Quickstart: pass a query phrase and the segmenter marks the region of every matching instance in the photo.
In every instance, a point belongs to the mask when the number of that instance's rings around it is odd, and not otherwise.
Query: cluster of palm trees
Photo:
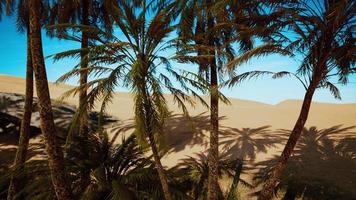
[[[288,76],[297,78],[306,90],[300,114],[291,132],[287,143],[277,163],[259,195],[260,200],[271,199],[288,161],[306,123],[313,95],[318,88],[328,88],[337,99],[341,97],[334,83],[347,84],[349,75],[356,72],[355,63],[355,48],[356,2],[351,0],[290,0],[286,1],[272,0],[265,1],[251,0],[89,0],[59,0],[55,1],[37,0],[0,0],[0,11],[8,15],[16,14],[18,29],[27,33],[27,61],[25,109],[20,132],[20,137],[8,193],[8,199],[14,199],[23,187],[23,173],[14,173],[24,171],[28,144],[33,98],[33,82],[36,84],[42,131],[44,136],[51,180],[57,199],[74,199],[87,193],[88,186],[93,186],[93,182],[105,181],[106,187],[115,188],[118,193],[124,194],[124,185],[137,189],[142,187],[142,181],[132,178],[137,173],[150,173],[158,178],[141,178],[159,183],[163,199],[169,200],[178,198],[207,199],[213,200],[222,198],[219,180],[222,168],[219,152],[219,101],[229,102],[219,91],[223,86],[233,87],[247,79],[264,75],[271,75],[273,79]],[[173,95],[175,101],[186,116],[188,113],[187,104],[194,105],[198,102],[210,108],[210,142],[206,165],[198,165],[201,176],[194,190],[178,195],[179,180],[187,181],[183,177],[171,178],[161,163],[159,141],[164,133],[163,128],[169,112],[166,100],[163,94],[166,90]],[[134,135],[126,140],[121,145],[131,145],[133,141],[143,149],[149,147],[154,159],[140,159],[145,156],[135,146],[131,153],[137,152],[138,158],[126,158],[125,150],[118,150],[100,167],[81,167],[77,172],[77,182],[73,182],[73,173],[68,173],[67,158],[70,154],[70,146],[76,143],[78,137],[85,141],[96,141],[88,124],[88,112],[101,102],[100,113],[104,113],[113,96],[115,88],[120,85],[129,88],[134,96],[135,128]],[[81,43],[81,47],[52,55],[55,60],[70,57],[80,58],[80,63],[71,71],[61,77],[58,81],[65,81],[72,76],[79,76],[79,86],[69,91],[64,95],[79,94],[79,106],[66,140],[65,149],[57,138],[48,86],[41,39],[44,28],[49,36],[67,40],[73,40]],[[296,72],[284,71],[280,72],[254,71],[239,74],[237,67],[253,58],[275,53],[303,58]],[[91,160],[95,152],[110,153],[107,146],[95,151],[95,145],[89,142],[79,146],[83,160]],[[196,66],[198,73],[176,69],[171,63],[172,61],[186,63]],[[210,103],[205,102],[200,94],[210,94]],[[228,193],[227,199],[238,198],[232,193]],[[104,129],[98,130],[102,142]],[[196,169],[193,164],[183,169]],[[146,191],[141,198],[149,198]],[[111,198],[121,198],[112,194]]]

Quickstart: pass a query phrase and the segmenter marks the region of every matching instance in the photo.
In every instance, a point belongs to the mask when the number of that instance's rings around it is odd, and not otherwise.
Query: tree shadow
[[[24,105],[25,97],[24,95],[8,93],[0,93],[0,109],[1,107],[0,116],[0,154],[1,168],[7,168],[11,165],[15,155],[18,143],[21,122],[24,110]],[[63,102],[59,103],[52,101],[52,107],[55,125],[57,130],[57,135],[61,142],[63,142],[63,138],[65,138],[72,123],[76,112],[76,108]],[[41,137],[37,138],[37,136],[41,134],[40,124],[40,120],[38,103],[38,99],[34,98],[32,111],[30,141],[28,155],[28,159],[38,156],[44,156],[44,143]],[[89,112],[89,120],[90,130],[97,131],[99,124],[99,112]],[[105,114],[102,119],[102,125],[105,126],[117,122],[118,120]],[[32,139],[36,138],[36,140]]]
[[[283,142],[286,138],[286,134],[277,132],[273,132],[270,130],[270,126],[263,126],[255,128],[240,128],[222,127],[220,135],[220,144],[222,147],[224,152],[232,157],[236,157],[242,159],[255,159],[256,154],[260,152],[266,153],[268,148],[273,147],[277,144]]]
[[[135,129],[135,125],[134,120],[130,119],[132,120],[122,121],[116,121],[116,123],[113,123],[113,124],[110,130],[111,136],[110,140],[110,144],[114,144],[117,140],[120,135],[124,137],[128,137],[127,133],[131,134],[134,130]]]
[[[255,128],[236,128],[225,126],[220,126],[219,132],[221,152],[233,159],[239,158],[240,159],[255,159],[256,154],[262,152],[266,153],[269,148],[281,143],[286,140],[288,133],[276,132],[271,131],[269,126],[263,126]],[[167,119],[165,124],[164,135],[165,139],[162,150],[163,153],[174,153],[182,151],[187,147],[192,147],[197,144],[207,148],[208,146],[210,126],[210,117],[205,111],[195,116],[186,117],[186,116],[176,114]],[[218,119],[221,121],[227,118],[222,116]]]
[[[175,183],[174,185],[182,191],[190,196],[194,199],[203,199],[207,196],[208,186],[208,173],[209,169],[208,162],[208,156],[206,152],[196,153],[194,156],[188,156],[180,161],[177,165],[168,170],[170,177],[174,177]],[[249,183],[241,178],[241,174],[245,174],[246,167],[241,159],[231,159],[227,154],[223,153],[219,155],[219,159],[218,176],[220,180],[227,179],[225,178],[232,179],[231,188],[226,191],[220,186],[222,186],[220,183],[217,191],[218,193],[219,199],[226,199],[230,191],[231,195],[236,190],[239,183],[241,183],[245,186],[250,188],[254,187]]]
[[[163,152],[166,153],[178,152],[183,150],[187,147],[191,147],[197,144],[201,145],[205,147],[208,145],[206,141],[210,128],[210,117],[205,111],[195,116],[186,116],[179,114],[175,114],[171,116],[166,120],[164,130],[164,142],[162,146]],[[224,120],[226,116],[221,116],[218,120]]]
[[[14,160],[17,148],[18,141],[18,137],[17,137],[13,134],[1,134],[0,137],[0,176],[7,171],[13,162]],[[27,160],[34,159],[42,158],[42,157],[46,156],[45,153],[44,149],[45,147],[43,141],[42,143],[40,138],[39,141],[33,142],[29,145],[27,153]]]
[[[275,192],[282,193],[282,199],[289,200],[293,200],[298,198],[307,199],[356,199],[356,144],[355,126],[345,127],[338,125],[325,129],[317,129],[316,127],[304,128],[302,135],[297,145],[293,155],[288,162],[287,167],[283,175],[282,180],[279,184]],[[269,176],[272,168],[278,160],[278,155],[270,160],[258,163],[261,169],[255,178],[257,184],[263,183]],[[282,130],[280,131],[290,133],[290,130]]]
[[[19,94],[5,93],[0,93],[0,112],[8,113],[9,111],[16,110],[23,108],[24,104],[25,97],[24,96]]]

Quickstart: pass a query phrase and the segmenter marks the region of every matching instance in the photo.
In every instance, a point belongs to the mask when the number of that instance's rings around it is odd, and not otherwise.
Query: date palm
[[[79,1],[73,0],[61,0],[52,5],[48,23],[48,31],[53,36],[60,38],[68,39],[68,35],[66,33],[76,25],[85,27],[88,26],[98,26],[105,27],[108,32],[112,31],[112,21],[110,18],[107,6],[108,3],[115,3],[116,1],[81,0]],[[81,87],[86,84],[88,79],[88,74],[87,70],[88,66],[87,59],[88,61],[86,49],[89,47],[90,41],[90,32],[85,28],[76,30],[81,36],[77,36],[75,41],[80,42],[82,50],[80,57],[80,66],[81,72],[79,76],[79,83]],[[85,136],[88,134],[88,112],[87,108],[84,108],[87,94],[87,89],[83,86],[82,89],[79,93],[79,109],[82,110],[80,119],[79,120],[79,134]]]
[[[46,72],[43,54],[41,34],[41,1],[39,0],[32,0],[28,2],[29,4],[29,21],[30,39],[32,60],[35,77],[35,80],[39,105],[40,109],[39,108],[41,129],[44,136],[48,158],[49,166],[51,172],[51,176],[56,195],[59,200],[71,199],[71,191],[66,174],[62,149],[57,140],[56,135],[56,130],[54,124],[51,102],[48,85]]]
[[[158,145],[160,138],[163,134],[163,127],[165,118],[169,115],[166,100],[163,94],[163,89],[171,92],[178,106],[187,114],[187,109],[184,103],[187,102],[193,104],[192,99],[184,92],[188,92],[203,101],[189,86],[194,86],[203,90],[207,87],[198,77],[191,73],[186,72],[182,75],[174,70],[164,52],[172,47],[172,42],[168,39],[174,28],[172,25],[175,14],[172,10],[173,5],[166,2],[162,4],[161,1],[149,0],[151,1],[123,1],[116,5],[111,5],[112,10],[110,11],[115,23],[119,28],[120,34],[120,38],[93,27],[90,32],[97,36],[95,45],[91,46],[88,53],[89,61],[89,71],[94,74],[104,77],[88,82],[85,87],[91,88],[87,98],[87,103],[90,108],[100,98],[102,98],[102,110],[103,112],[112,98],[115,87],[123,81],[124,85],[132,90],[134,96],[135,112],[136,134],[141,144],[149,145],[153,155],[155,166],[159,176],[165,199],[171,199],[171,192],[169,188],[167,175],[161,163]],[[58,59],[68,56],[80,55],[81,49],[64,52],[56,55],[54,59]],[[75,69],[59,79],[64,82],[68,77],[80,73],[79,69]],[[80,87],[67,92],[67,94],[78,92]],[[177,88],[173,83],[174,78],[182,89]]]
[[[77,158],[77,154],[81,154],[80,149],[71,149],[67,152],[66,161],[67,165],[66,170],[70,175],[70,179],[73,184],[73,190],[81,190],[76,199],[123,199],[127,200],[140,199],[163,199],[163,193],[160,186],[158,174],[150,157],[146,157],[147,148],[143,148],[139,145],[135,135],[131,135],[115,142],[109,139],[108,134],[104,131],[99,131],[89,135],[87,140],[83,140],[80,136],[75,136],[73,143],[77,145],[86,145],[91,153],[90,161],[91,175],[92,179],[89,185],[87,185],[83,191],[80,184],[81,180],[81,168]],[[51,182],[50,174],[48,164],[45,160],[31,160],[26,163],[25,170],[17,173],[24,174],[26,171],[27,179],[23,179],[24,188],[19,191],[22,199],[54,199],[55,195]],[[10,173],[1,176],[0,187],[2,192],[1,186],[6,182]],[[182,199],[176,193],[177,199]]]
[[[178,9],[181,13],[180,22],[178,26],[179,31],[178,46],[180,56],[179,59],[183,62],[191,62],[199,65],[199,71],[209,84],[210,88],[210,105],[211,121],[209,159],[209,186],[208,199],[217,199],[218,178],[217,174],[219,151],[218,142],[219,128],[218,113],[219,97],[223,97],[219,93],[219,88],[226,84],[219,84],[226,73],[234,77],[228,82],[231,87],[241,80],[245,79],[244,76],[249,77],[258,76],[269,72],[251,72],[237,76],[234,71],[236,66],[253,58],[251,57],[264,55],[270,53],[279,53],[284,52],[278,44],[266,43],[254,49],[254,38],[266,39],[267,40],[273,38],[272,36],[278,33],[278,28],[273,21],[284,13],[282,12],[278,13],[271,9],[269,14],[265,14],[263,10],[268,4],[257,1],[220,1],[206,0],[202,1],[190,0],[183,0],[178,2]],[[234,46],[239,51],[240,55],[235,54]]]
[[[310,1],[298,0],[297,4],[293,4],[290,8],[288,3],[284,6],[291,9],[295,8],[299,9],[299,13],[290,16],[293,22],[290,27],[295,36],[295,40],[291,43],[290,47],[299,50],[303,58],[302,63],[297,72],[297,77],[303,76],[300,80],[302,81],[306,91],[300,113],[278,162],[273,169],[270,177],[265,184],[259,196],[259,200],[263,200],[272,199],[274,188],[280,180],[284,170],[296,144],[302,132],[308,116],[313,96],[315,92],[318,88],[325,88],[330,89],[332,93],[336,98],[340,98],[339,92],[336,86],[332,83],[334,75],[337,77],[336,81],[341,84],[347,84],[349,75],[356,72],[355,65],[355,56],[353,50],[355,46],[355,32],[353,27],[355,26],[355,18],[356,2],[351,0],[337,1],[333,0],[319,1]],[[285,72],[276,76],[283,76],[291,73]]]
[[[7,7],[12,6],[16,6],[17,24],[17,28],[19,32],[26,32],[27,38],[27,53],[26,76],[26,84],[25,101],[24,112],[23,117],[21,122],[20,135],[18,146],[15,157],[13,167],[16,170],[22,171],[26,160],[27,151],[29,142],[30,130],[30,125],[32,112],[33,96],[33,67],[31,55],[30,32],[29,28],[28,3],[26,0],[22,0],[20,1],[12,1],[8,2]],[[11,178],[9,187],[8,192],[8,199],[13,199],[14,197],[22,187],[21,182],[21,178],[15,175],[19,173],[15,173]]]
[[[159,186],[159,180],[157,172],[154,168],[154,164],[150,159],[145,157],[147,149],[140,146],[135,135],[132,135],[127,138],[123,138],[120,142],[120,144],[115,144],[109,140],[107,133],[99,131],[99,133],[89,135],[89,142],[83,145],[87,145],[91,152],[92,174],[93,179],[83,192],[79,194],[82,199],[143,199],[147,198],[154,199],[161,199],[163,196],[161,188]],[[76,154],[80,153],[80,149],[72,149],[68,153],[68,158],[72,157],[76,159]],[[77,144],[83,142],[79,136],[74,142]],[[71,168],[75,169],[77,160],[74,160],[74,162],[68,161],[73,164]],[[80,175],[72,181],[75,182],[80,182]]]
[[[219,116],[218,112],[219,100],[219,84],[218,75],[220,67],[217,62],[219,56],[215,50],[215,47],[221,46],[218,35],[213,30],[216,25],[216,20],[218,17],[212,12],[215,1],[205,0],[207,1],[186,1],[184,0],[179,2],[178,7],[181,11],[180,21],[178,27],[178,45],[180,57],[179,59],[183,62],[191,62],[199,64],[199,71],[202,76],[205,77],[207,82],[209,82],[210,92],[210,136],[209,161],[209,170],[208,199],[218,199],[218,157],[219,159],[218,140],[219,124],[218,120]],[[220,55],[220,57],[232,57],[233,52],[230,52],[230,45],[226,49],[228,50],[228,54]],[[192,52],[198,56],[191,57]]]
[[[105,27],[108,32],[112,31],[112,23],[107,8],[107,2],[115,3],[115,1],[82,0],[79,1],[75,0],[61,0],[53,4],[50,11],[48,31],[52,35],[64,39],[74,38],[68,36],[67,32],[71,30],[75,30],[76,37],[75,41],[80,43],[81,48],[80,61],[79,67],[81,70],[79,76],[79,85],[82,86],[86,85],[88,78],[88,59],[87,50],[90,44],[90,33],[87,28],[77,29],[73,28],[77,25],[82,27],[97,26]],[[79,94],[79,100],[78,104],[81,111],[78,120],[77,124],[79,135],[84,138],[88,137],[89,128],[88,123],[88,109],[85,102],[87,97],[88,92],[86,87],[81,87]],[[81,185],[85,188],[90,182],[90,173],[83,168]],[[87,152],[88,150],[83,147],[82,152]],[[86,153],[87,160],[89,158],[88,152]],[[72,136],[72,133],[68,134]]]

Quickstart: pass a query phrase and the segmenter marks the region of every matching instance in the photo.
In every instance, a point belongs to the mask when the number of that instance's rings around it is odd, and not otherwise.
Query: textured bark
[[[88,127],[88,109],[86,104],[87,96],[87,88],[83,86],[87,85],[88,74],[87,67],[88,69],[87,57],[87,53],[82,51],[80,55],[81,57],[81,61],[80,66],[81,70],[80,75],[80,85],[81,89],[79,92],[79,109],[80,113],[79,124],[79,133],[81,137],[87,141],[89,128]],[[78,195],[80,195],[90,183],[90,170],[83,168],[80,173],[80,184],[79,188]],[[82,25],[89,25],[89,0],[82,0]],[[86,31],[82,31],[82,35],[81,48],[87,50],[89,43],[88,33]],[[89,160],[89,151],[87,145],[82,145],[83,159],[85,160]]]
[[[24,177],[18,173],[22,173],[26,159],[29,141],[30,135],[30,127],[32,111],[33,99],[33,68],[31,55],[31,51],[30,36],[29,31],[27,31],[27,55],[26,78],[26,88],[25,97],[24,114],[21,123],[20,132],[20,136],[15,158],[13,166],[15,173],[11,177],[8,193],[7,199],[10,200],[14,199],[15,195],[18,194],[22,187],[21,181]]]
[[[87,88],[82,88],[79,92],[79,109],[82,113],[81,112],[80,123],[80,134],[85,137],[87,136],[88,132],[88,112],[86,104],[85,104],[87,96]],[[81,52],[81,61],[80,66],[81,70],[80,75],[80,86],[83,86],[87,84],[87,80],[88,76],[87,70],[88,66],[87,61],[87,53],[85,52]],[[85,25],[89,25],[89,1],[87,0],[82,0],[82,24]],[[88,34],[86,31],[82,31],[82,35],[81,48],[83,49],[87,49],[89,43]]]
[[[149,134],[149,139],[150,145],[153,155],[155,163],[156,168],[159,176],[162,187],[163,192],[164,194],[165,200],[169,200],[173,199],[171,197],[170,189],[169,191],[168,179],[166,175],[165,171],[161,163],[158,151],[157,146],[154,139],[152,134]]]
[[[147,90],[147,86],[144,78],[140,82],[140,90],[143,97],[143,101],[145,113],[145,128],[146,134],[148,137],[149,143],[154,159],[156,169],[158,173],[163,192],[164,194],[165,200],[170,200],[172,199],[170,190],[169,189],[168,179],[166,175],[165,171],[161,163],[159,153],[152,129],[151,121],[150,119],[153,107],[150,100],[149,94]],[[146,60],[143,57],[142,60]]]
[[[38,99],[41,129],[44,136],[50,171],[53,185],[56,195],[59,200],[65,200],[72,199],[70,184],[67,180],[67,177],[65,172],[63,154],[62,150],[56,139],[56,132],[54,124],[52,109],[48,85],[43,53],[41,35],[40,12],[41,5],[40,4],[40,0],[29,0],[30,10],[29,15],[30,21],[31,49],[34,72]]]
[[[209,174],[208,199],[212,200],[216,200],[218,197],[218,173],[219,151],[219,130],[218,125],[219,127],[218,116],[218,94],[217,73],[215,64],[211,64],[210,69],[211,83],[210,90],[211,88],[210,101],[210,110],[211,114],[210,119],[211,124],[210,139],[209,158],[208,162],[209,168]]]
[[[312,82],[308,88],[304,98],[300,114],[296,123],[290,135],[286,145],[280,157],[278,162],[274,168],[272,172],[270,177],[265,184],[257,200],[268,200],[272,199],[274,193],[274,189],[280,180],[283,173],[287,165],[287,162],[292,153],[295,146],[301,134],[305,124],[308,117],[309,111],[311,104],[313,95],[316,89],[318,84],[319,84],[320,78],[316,77],[318,78],[313,78]]]
[[[210,144],[208,160],[209,169],[208,186],[208,200],[218,200],[218,173],[219,151],[219,125],[218,116],[219,118],[218,109],[219,105],[218,88],[218,75],[215,57],[215,51],[211,50],[208,54],[212,57],[209,63],[210,71],[210,112],[211,116],[210,117],[211,128],[210,133]],[[208,30],[212,30],[214,26],[213,16],[209,12],[207,22]],[[211,33],[208,38],[208,42],[210,47],[214,47],[215,43],[214,41],[214,37]]]

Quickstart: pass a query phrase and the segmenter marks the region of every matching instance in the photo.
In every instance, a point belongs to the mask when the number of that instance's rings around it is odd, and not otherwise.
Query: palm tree
[[[71,173],[70,178],[73,184],[73,191],[77,190],[81,191],[76,198],[81,199],[123,199],[127,200],[140,199],[160,199],[164,198],[159,179],[158,174],[150,157],[146,157],[147,148],[143,148],[138,143],[137,137],[134,134],[117,142],[109,139],[107,132],[98,129],[98,132],[88,135],[88,139],[84,140],[79,136],[74,136],[73,143],[77,145],[86,145],[92,155],[89,160],[92,180],[83,190],[81,184],[81,164],[76,155],[83,153],[78,149],[72,148],[67,153],[66,160],[67,166],[66,170]],[[24,186],[19,192],[24,199],[55,199],[53,187],[47,185],[51,183],[50,173],[48,163],[44,160],[31,160],[27,162],[24,171],[18,173],[22,174],[27,173],[27,179],[22,179]],[[0,186],[6,181],[7,175],[1,177]],[[174,195],[179,199],[183,194],[176,192]]]
[[[219,92],[219,88],[226,84],[219,85],[219,78],[221,79],[226,71],[225,64],[230,70],[230,74],[234,76],[229,82],[230,87],[247,77],[259,76],[268,72],[251,72],[237,76],[236,77],[234,72],[235,66],[247,61],[255,56],[259,56],[271,53],[279,53],[283,52],[279,45],[268,43],[255,48],[253,38],[257,37],[262,39],[271,40],[278,31],[278,27],[272,21],[283,14],[283,12],[278,13],[271,9],[269,14],[264,14],[263,10],[268,4],[257,1],[217,1],[207,0],[203,1],[187,0],[183,0],[177,5],[181,11],[180,22],[178,26],[179,30],[178,46],[180,55],[179,59],[183,62],[192,62],[199,65],[199,72],[204,76],[210,87],[210,106],[211,120],[209,164],[209,188],[208,199],[216,199],[217,195],[218,179],[217,172],[219,152],[219,126],[218,115],[219,97],[225,102],[227,102]],[[233,47],[237,46],[239,51],[242,55],[237,57]]]
[[[217,59],[218,55],[215,50],[215,47],[220,46],[217,35],[214,34],[214,28],[216,24],[216,19],[217,17],[212,11],[215,1],[187,1],[183,0],[179,5],[182,9],[180,18],[180,22],[178,26],[179,32],[178,47],[181,48],[180,54],[184,54],[180,58],[181,61],[186,62],[196,62],[199,66],[199,72],[205,77],[207,82],[209,82],[210,92],[210,122],[211,126],[210,131],[209,166],[209,180],[208,199],[218,199],[218,161],[219,153],[218,146],[219,124],[218,120],[219,116],[218,111],[219,102],[218,77],[219,66],[217,64]],[[190,57],[192,52],[198,54],[194,58]],[[187,45],[190,41],[191,45]]]
[[[108,29],[106,31],[111,31],[112,27],[112,23],[110,20],[109,14],[107,10],[105,2],[98,1],[92,0],[82,0],[78,1],[72,0],[64,0],[58,2],[52,6],[51,10],[49,24],[53,26],[49,26],[49,32],[56,36],[60,38],[66,38],[66,33],[67,29],[72,29],[74,24],[84,27],[101,25]],[[86,28],[83,28],[77,31],[81,33],[77,41],[81,43],[81,47],[83,50],[80,55],[80,67],[81,71],[79,81],[80,86],[87,84],[88,74],[87,70],[88,66],[87,60],[88,60],[86,51],[89,46],[90,42],[90,34]],[[88,133],[88,111],[85,107],[85,102],[87,94],[87,88],[83,87],[79,94],[79,110],[81,110],[81,116],[79,119],[79,131],[80,135],[86,136]]]
[[[51,102],[48,85],[46,72],[42,48],[40,15],[41,1],[39,0],[31,0],[29,3],[29,22],[30,38],[32,61],[35,74],[35,80],[40,110],[41,131],[44,135],[45,141],[52,181],[56,194],[57,198],[61,200],[71,199],[71,195],[70,184],[66,181],[68,181],[64,168],[64,162],[62,150],[56,139],[56,130],[54,124]]]
[[[33,70],[31,54],[30,34],[28,16],[28,5],[26,1],[19,1],[17,7],[17,25],[20,32],[26,31],[27,37],[27,55],[26,78],[26,84],[25,101],[24,112],[23,117],[21,123],[19,143],[14,162],[13,167],[16,170],[22,171],[26,160],[26,156],[28,147],[30,132],[30,125],[32,112],[33,96]],[[8,191],[8,199],[13,199],[15,195],[21,188],[21,177],[16,176],[15,172],[11,179]]]
[[[85,87],[92,88],[87,98],[87,103],[90,108],[101,97],[103,102],[101,111],[104,111],[107,105],[113,97],[115,86],[119,85],[120,81],[124,81],[124,86],[129,87],[132,91],[134,95],[135,109],[136,134],[141,144],[149,145],[152,152],[154,161],[160,180],[165,199],[171,199],[171,192],[169,188],[167,175],[161,163],[158,146],[159,140],[163,133],[164,120],[169,114],[165,98],[163,94],[163,89],[167,90],[173,94],[174,99],[186,115],[187,109],[183,102],[193,103],[192,99],[185,92],[189,92],[194,96],[203,101],[189,86],[195,86],[203,90],[206,88],[204,83],[200,82],[200,78],[191,73],[186,72],[182,75],[172,69],[169,59],[162,55],[163,52],[172,47],[172,42],[168,39],[169,35],[175,29],[172,25],[174,17],[173,4],[164,4],[160,1],[151,0],[149,1],[137,1],[135,2],[123,1],[118,5],[112,4],[110,12],[116,24],[120,29],[122,39],[93,27],[91,33],[95,37],[96,44],[90,47],[88,54],[90,66],[88,70],[98,75],[107,75],[106,78],[100,78],[96,80],[88,82]],[[79,55],[81,51],[80,49],[65,52],[55,55],[55,59],[59,59],[67,56]],[[75,69],[62,77],[58,81],[65,81],[68,77],[80,73],[79,69]],[[181,90],[174,86],[172,78],[180,84]],[[68,91],[66,95],[77,92],[81,87]],[[107,66],[115,66],[112,68]]]
[[[87,88],[82,86],[87,85],[89,75],[88,70],[88,55],[87,50],[90,44],[90,33],[87,27],[92,26],[104,26],[108,32],[112,31],[112,23],[106,6],[110,1],[84,0],[77,1],[75,0],[64,0],[53,4],[51,11],[48,29],[51,34],[63,39],[73,38],[66,34],[68,29],[73,29],[77,30],[75,34],[80,33],[76,41],[80,42],[82,50],[80,54],[80,65],[79,84],[82,88],[79,92],[79,113],[78,120],[79,134],[84,138],[88,137],[89,128],[88,123],[88,109],[85,102],[87,98]],[[90,172],[86,171],[84,167],[82,174],[82,184],[84,189],[90,182]],[[75,25],[82,27],[81,29],[75,29]],[[84,153],[88,151],[88,149],[81,149]],[[87,160],[89,158],[88,152],[86,153]],[[73,135],[70,132],[69,136]],[[115,4],[115,1],[111,2]],[[77,123],[75,120],[73,123]]]
[[[88,146],[92,155],[90,160],[92,164],[92,171],[91,175],[93,179],[90,183],[80,195],[81,198],[86,199],[143,199],[147,198],[154,199],[161,199],[163,194],[159,185],[159,180],[157,172],[154,168],[154,164],[150,159],[145,157],[147,149],[143,148],[138,144],[137,137],[134,135],[122,139],[119,144],[115,144],[109,140],[107,133],[104,131],[99,131],[98,133],[89,135],[89,143],[83,144]],[[76,157],[76,154],[80,153],[78,149],[72,149],[68,153],[68,158]],[[69,159],[70,165],[75,169],[77,159],[73,163]],[[77,136],[78,140],[73,141],[79,144],[82,142],[81,138]],[[80,175],[72,181],[75,182],[80,181]]]
[[[22,171],[26,160],[27,151],[29,142],[30,132],[30,127],[32,111],[33,99],[33,69],[31,55],[31,45],[28,43],[30,42],[29,33],[27,33],[27,56],[26,79],[26,84],[25,101],[24,112],[23,117],[21,122],[20,135],[18,146],[16,153],[14,162],[13,167],[16,170]],[[21,188],[21,177],[17,177],[15,172],[11,179],[8,191],[8,199],[13,199],[18,192]]]
[[[272,172],[270,177],[265,184],[259,196],[259,200],[264,200],[271,199],[275,187],[280,180],[289,158],[302,132],[308,116],[313,96],[316,89],[321,88],[325,88],[330,89],[332,93],[336,98],[340,98],[339,92],[336,86],[331,83],[333,76],[338,76],[338,82],[341,84],[347,84],[349,75],[356,72],[354,65],[355,61],[353,50],[355,43],[353,26],[355,26],[354,14],[356,7],[356,2],[351,0],[339,1],[334,1],[330,0],[324,1],[311,1],[297,0],[298,5],[292,4],[292,7],[285,6],[291,9],[300,9],[299,13],[291,15],[291,21],[294,21],[290,27],[297,39],[289,46],[301,51],[303,56],[303,60],[296,75],[304,76],[306,81],[302,81],[306,91],[300,113],[286,145],[277,163]],[[278,74],[280,76],[291,74],[286,72]]]

